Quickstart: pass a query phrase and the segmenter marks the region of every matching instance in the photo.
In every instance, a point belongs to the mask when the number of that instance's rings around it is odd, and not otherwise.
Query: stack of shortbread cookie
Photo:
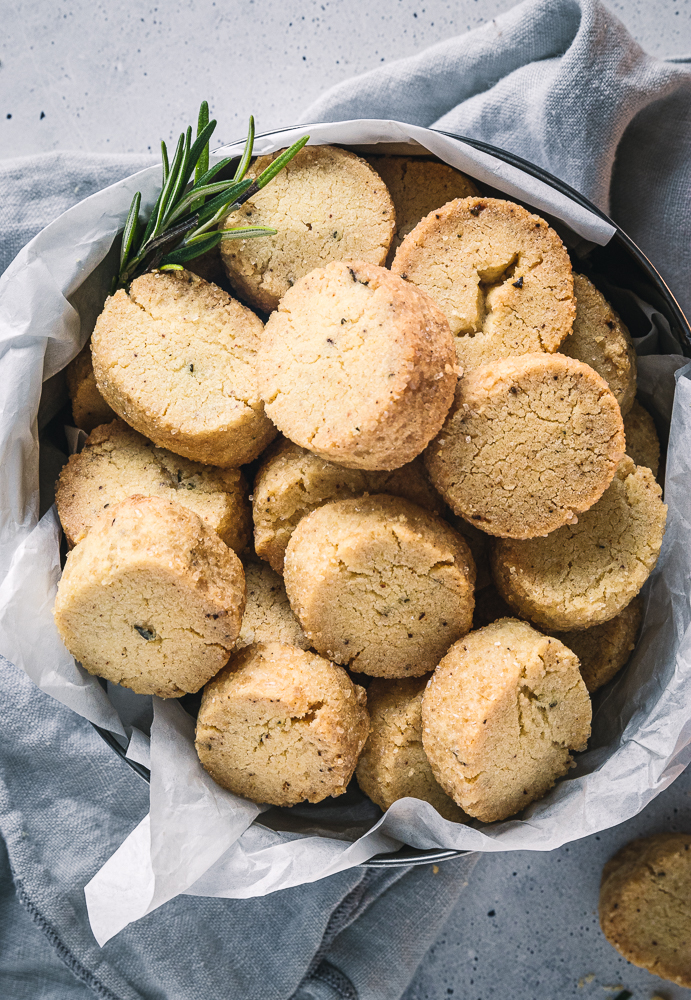
[[[68,374],[76,424],[92,433],[61,473],[56,500],[70,550],[58,591],[54,618],[65,643],[87,670],[140,693],[172,698],[203,689],[195,742],[201,762],[218,783],[257,802],[288,805],[343,793],[352,777],[382,810],[406,795],[426,801],[450,821],[496,821],[515,814],[552,788],[590,738],[591,692],[609,680],[631,655],[642,613],[637,595],[659,556],[666,512],[656,480],[659,446],[651,417],[636,402],[636,358],[627,329],[588,277],[573,274],[567,250],[548,223],[515,203],[481,196],[472,182],[445,164],[407,157],[360,157],[336,147],[305,147],[273,182],[243,206],[248,224],[274,227],[276,236],[221,244],[227,282],[211,284],[191,270],[148,273],[108,299],[88,345]],[[272,158],[262,156],[250,169],[255,176]]]

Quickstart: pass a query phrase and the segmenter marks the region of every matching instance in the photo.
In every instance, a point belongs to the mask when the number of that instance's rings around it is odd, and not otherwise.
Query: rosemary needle
[[[205,253],[225,240],[256,238],[275,234],[276,230],[260,226],[229,227],[219,231],[216,227],[277,175],[307,142],[310,136],[304,136],[281,154],[254,180],[245,178],[252,156],[255,132],[254,119],[250,117],[246,143],[233,178],[221,181],[215,179],[233,160],[227,157],[209,168],[209,143],[217,123],[209,118],[208,102],[203,101],[199,110],[196,139],[192,142],[192,127],[180,135],[171,162],[165,142],[161,142],[162,166],[161,190],[147,221],[140,220],[141,193],[137,192],[133,198],[123,232],[119,270],[113,282],[113,290],[126,287],[135,278],[151,270],[179,270],[187,262]]]

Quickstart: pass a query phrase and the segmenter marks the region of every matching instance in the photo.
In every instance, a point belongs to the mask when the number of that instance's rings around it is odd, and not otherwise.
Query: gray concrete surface
[[[513,0],[335,0],[247,0],[231,3],[220,0],[159,0],[159,6],[122,0],[119,4],[38,0],[32,5],[3,1],[0,46],[0,157],[27,155],[54,149],[126,152],[155,150],[159,139],[175,137],[205,97],[219,120],[218,143],[242,136],[249,113],[254,112],[260,131],[289,124],[326,86],[477,26],[513,5]],[[549,854],[496,855],[483,858],[442,935],[421,966],[405,1000],[563,1000],[570,998],[613,1000],[623,987],[638,998],[677,1000],[691,995],[627,964],[607,943],[598,928],[596,909],[600,873],[605,860],[631,838],[662,830],[691,829],[691,774],[685,774],[634,821]],[[647,51],[665,57],[691,54],[691,0],[610,0],[609,4]]]

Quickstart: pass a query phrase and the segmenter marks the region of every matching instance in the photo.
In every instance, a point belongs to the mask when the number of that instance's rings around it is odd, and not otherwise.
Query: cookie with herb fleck
[[[309,650],[310,644],[290,606],[282,577],[263,562],[251,560],[244,563],[246,589],[246,605],[239,636],[235,647],[239,649],[257,642],[276,642]]]
[[[635,398],[637,373],[636,356],[628,329],[599,290],[584,275],[574,274],[574,290],[576,298],[576,313],[572,331],[559,349],[561,353],[587,364],[598,372],[606,381],[618,402],[623,416],[630,410]]]
[[[324,459],[351,468],[393,470],[413,460],[439,431],[452,400],[457,377],[453,340],[443,314],[427,295],[385,269],[363,261],[336,262],[308,273],[287,292],[265,328],[258,365],[259,383],[267,414],[287,438]]]
[[[472,621],[475,568],[466,541],[441,519],[402,498],[381,495],[338,501],[321,506],[299,522],[285,550],[284,579],[291,606],[311,643],[319,652],[357,672],[379,677],[419,676],[433,670],[450,645],[469,630]]]
[[[579,659],[581,674],[589,692],[592,693],[609,682],[628,661],[634,649],[643,614],[643,602],[638,595],[624,610],[608,621],[579,631],[551,633],[575,653]]]
[[[572,271],[569,256],[557,233],[542,219],[515,203],[493,198],[472,197],[454,200],[427,215],[401,243],[392,265],[393,272],[426,291],[444,311],[455,339],[459,362],[465,371],[508,357],[541,351],[555,353],[572,328],[575,312]]]
[[[570,750],[583,750],[590,735],[592,708],[574,653],[556,639],[543,635],[524,622],[508,618],[473,632],[454,644],[436,670],[424,692],[422,703],[422,743],[438,783],[469,815],[489,823],[509,818],[545,794],[574,765]]]
[[[471,179],[447,164],[420,157],[404,156],[373,155],[365,158],[386,184],[395,208],[396,230],[391,249],[393,253],[412,229],[429,213],[455,199],[477,196],[479,192]]]
[[[221,254],[231,283],[249,303],[267,312],[274,310],[289,288],[310,271],[331,261],[357,259],[380,265],[385,262],[395,228],[394,207],[385,184],[365,160],[351,152],[331,146],[308,146],[303,148],[273,181],[244,204],[240,213],[229,220],[229,225],[267,226],[277,230],[276,235],[256,239],[224,241],[221,245]],[[258,158],[246,176],[257,177],[282,151]]]
[[[99,392],[93,370],[90,341],[66,368],[67,386],[72,405],[74,425],[88,434],[96,427],[113,419],[116,415]]]
[[[678,985],[691,989],[691,911],[689,907],[691,896],[691,834],[664,832],[628,843],[604,866],[600,888],[599,915],[602,931],[607,939],[628,961]]]
[[[69,544],[74,545],[84,537],[98,516],[104,511],[130,496],[156,496],[176,502],[192,510],[236,552],[242,552],[250,539],[251,521],[247,485],[239,469],[222,469],[190,461],[160,448],[119,419],[93,429],[81,453],[72,455],[60,474],[56,495],[59,516]]]
[[[626,454],[630,456],[636,464],[649,468],[656,478],[658,474],[660,458],[660,443],[652,416],[635,399],[624,419],[624,427],[626,439]]]
[[[356,776],[361,790],[384,811],[400,798],[411,797],[428,802],[446,819],[456,822],[464,822],[467,818],[463,812],[438,784],[432,772],[422,744],[422,729],[421,706],[427,677],[392,680],[374,679],[367,689],[367,703],[371,721],[370,733],[357,765]]]
[[[425,462],[433,484],[456,513],[490,535],[521,539],[547,535],[592,506],[607,488],[624,453],[625,442],[620,408],[603,378],[587,365],[559,354],[540,354],[509,358],[475,369],[460,379],[453,404],[441,432],[425,452]]]
[[[69,554],[57,593],[54,614],[56,625],[65,645],[87,671],[140,693],[169,698],[197,691],[225,665],[239,633],[245,602],[245,585],[242,565],[236,554],[192,511],[178,504],[156,497],[132,497],[101,514],[86,536]]]
[[[231,469],[256,458],[277,434],[265,413],[258,389],[255,367],[263,326],[257,315],[214,285],[185,270],[167,273],[150,272],[133,281],[128,292],[121,289],[107,300],[92,335],[92,358],[99,391],[122,419],[160,446],[192,460]]]
[[[577,522],[566,525],[544,537],[521,540],[504,538],[495,540],[491,556],[494,580],[501,595],[519,614],[545,628],[566,631],[585,629],[613,618],[627,607],[642,587],[656,564],[664,535],[667,509],[661,498],[661,490],[648,468],[634,465],[630,458],[624,457],[611,484],[597,503],[578,517]]]
[[[430,484],[421,460],[417,459],[392,472],[381,472],[347,468],[325,460],[289,441],[283,439],[272,447],[255,478],[253,490],[253,510],[255,551],[262,559],[266,559],[277,572],[282,572],[286,547],[294,529],[302,518],[325,503],[367,494],[383,493],[403,497],[435,513],[440,513],[444,507],[443,501]]]
[[[368,734],[369,726],[365,689],[353,683],[344,669],[317,655],[280,642],[254,644],[234,655],[228,665],[205,688],[197,720],[195,745],[202,765],[219,785],[256,802],[288,807],[306,800],[313,803],[345,792]]]

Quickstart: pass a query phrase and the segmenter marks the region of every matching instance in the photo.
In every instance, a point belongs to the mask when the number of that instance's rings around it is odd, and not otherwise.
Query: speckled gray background
[[[477,26],[513,6],[512,0],[323,0],[241,0],[161,0],[159,6],[124,0],[117,4],[36,0],[31,5],[3,1],[0,46],[0,157],[62,149],[122,152],[156,151],[159,138],[174,139],[205,97],[220,123],[218,144],[241,137],[251,111],[261,132],[288,124],[327,86]],[[691,994],[629,965],[603,940],[596,914],[600,872],[606,859],[631,838],[665,830],[691,830],[691,773],[687,772],[634,821],[549,854],[489,855],[480,861],[446,928],[422,964],[405,1000],[567,1000],[612,1000],[625,987],[637,1000],[679,1000]],[[661,57],[691,55],[691,0],[610,0],[609,4],[648,51]]]

